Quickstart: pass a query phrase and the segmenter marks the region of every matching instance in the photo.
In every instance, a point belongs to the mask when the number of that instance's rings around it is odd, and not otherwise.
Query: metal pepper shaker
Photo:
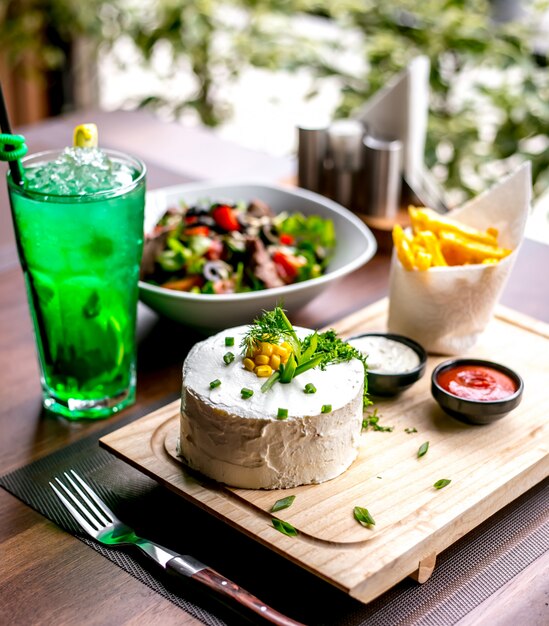
[[[298,186],[319,193],[324,193],[324,183],[323,179],[328,147],[328,122],[315,124],[300,124],[297,126],[298,132]]]
[[[341,119],[333,122],[328,129],[328,150],[332,165],[331,180],[332,178],[331,194],[334,200],[348,208],[352,208],[354,204],[357,174],[360,172],[362,163],[362,140],[364,133],[364,127],[362,123],[356,120],[348,119]]]
[[[360,206],[361,211],[370,216],[392,218],[396,217],[399,208],[402,184],[402,158],[403,146],[401,140],[381,138],[366,134],[363,139],[363,163],[360,187],[361,191]]]

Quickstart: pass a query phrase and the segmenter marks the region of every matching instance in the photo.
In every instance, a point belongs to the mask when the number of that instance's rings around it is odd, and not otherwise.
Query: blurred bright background
[[[108,110],[147,107],[163,118],[189,125],[202,124],[229,140],[276,155],[294,154],[296,146],[295,123],[314,113],[335,118],[349,116],[415,56],[426,55],[431,62],[429,127],[424,161],[445,191],[449,205],[456,205],[475,195],[528,158],[532,164],[536,205],[529,229],[529,235],[549,242],[549,76],[548,67],[549,1],[543,0],[387,0],[382,3],[372,0],[14,0],[4,0],[0,5],[0,72],[14,124],[21,125],[72,110],[100,108]]]

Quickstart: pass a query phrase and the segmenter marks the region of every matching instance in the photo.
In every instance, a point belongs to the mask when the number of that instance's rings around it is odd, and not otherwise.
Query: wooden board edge
[[[100,446],[106,449],[110,452],[111,450],[112,442],[120,438],[121,435],[134,430],[135,426],[145,421],[154,423],[158,418],[159,424],[164,418],[164,414],[173,410],[174,413],[179,413],[181,400],[177,399],[173,401],[119,428],[118,428],[103,436],[98,441]]]
[[[498,305],[494,316],[527,331],[537,334],[545,338],[549,338],[549,324],[525,314],[503,305]]]
[[[366,324],[371,320],[376,318],[381,315],[386,315],[388,310],[389,298],[385,297],[377,301],[348,315],[340,320],[336,321],[322,329],[334,328],[339,334],[344,336],[355,331],[358,326]],[[529,332],[532,332],[549,339],[549,324],[533,317],[501,304],[498,304],[495,309],[493,317],[504,321]]]
[[[363,603],[368,603],[380,596],[406,577],[411,576],[419,569],[419,564],[433,554],[439,555],[452,545],[520,496],[549,477],[549,454],[536,463],[515,476],[512,480],[502,485],[488,496],[483,502],[482,513],[477,505],[463,512],[459,526],[455,524],[455,519],[447,524],[395,560],[387,564],[374,575],[353,586],[349,592],[350,596]],[[399,572],[400,578],[396,582],[391,576],[395,570]],[[387,585],[389,579],[393,580]]]
[[[356,311],[339,320],[335,321],[321,330],[325,330],[332,328],[345,337],[348,332],[353,332],[357,326],[376,318],[383,314],[387,314],[389,298],[385,297]]]
[[[358,325],[362,325],[370,320],[387,313],[389,301],[389,297],[385,297],[377,301],[348,315],[340,320],[336,321],[322,329],[334,328],[338,332],[344,335],[348,332],[352,332]],[[501,304],[497,304],[493,317],[500,319],[529,332],[533,332],[545,338],[549,338],[549,324],[533,317]]]

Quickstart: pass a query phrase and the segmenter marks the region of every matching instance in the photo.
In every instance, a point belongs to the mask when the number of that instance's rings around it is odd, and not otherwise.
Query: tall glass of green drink
[[[138,160],[123,154],[92,148],[68,148],[63,151],[42,152],[23,159],[24,181],[20,186],[8,175],[8,186],[20,259],[24,274],[40,362],[44,407],[70,419],[107,417],[135,400],[136,341],[135,337],[139,266],[142,254],[145,186],[145,166]]]

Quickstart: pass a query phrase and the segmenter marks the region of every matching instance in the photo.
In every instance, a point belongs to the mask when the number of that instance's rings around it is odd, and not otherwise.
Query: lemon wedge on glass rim
[[[92,123],[88,123],[86,124],[80,124],[74,128],[73,137],[73,147],[93,148],[98,146],[98,130],[96,125]]]

